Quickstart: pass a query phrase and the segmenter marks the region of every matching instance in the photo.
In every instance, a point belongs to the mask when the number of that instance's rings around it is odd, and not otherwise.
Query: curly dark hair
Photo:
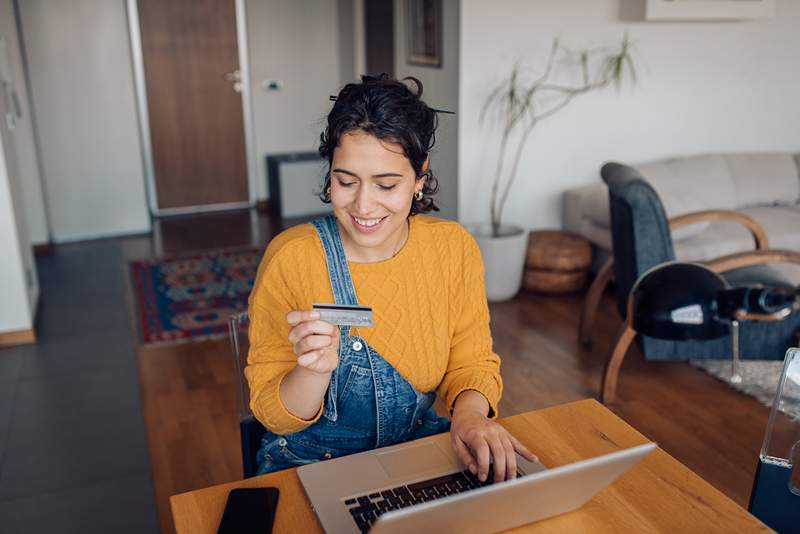
[[[425,178],[420,201],[413,197],[410,215],[440,210],[432,197],[438,190],[438,182],[430,168],[422,170],[435,141],[435,131],[438,125],[437,113],[420,99],[423,90],[422,83],[416,78],[406,77],[402,81],[390,78],[386,73],[376,77],[365,75],[361,76],[361,83],[349,83],[339,92],[334,105],[327,117],[327,126],[320,136],[319,155],[328,161],[328,167],[319,196],[324,203],[330,203],[331,166],[334,152],[343,135],[359,130],[381,139],[400,144],[415,173],[417,180]],[[405,84],[405,80],[413,81],[417,89],[416,94]]]

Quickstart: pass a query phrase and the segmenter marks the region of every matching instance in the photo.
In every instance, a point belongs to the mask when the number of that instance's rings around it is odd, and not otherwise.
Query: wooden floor
[[[241,463],[238,438],[237,381],[227,339],[155,348],[139,347],[138,365],[156,495],[163,532],[173,532],[168,499],[173,494],[241,478]],[[735,392],[715,379],[685,363],[644,362],[636,349],[632,349],[621,370],[617,401],[610,409],[742,506],[746,507],[769,410],[751,398]],[[577,340],[577,322],[583,294],[555,297],[523,293],[511,301],[490,306],[495,349],[501,356],[505,391],[500,406],[501,417],[598,395],[602,369],[620,324],[610,293],[604,296],[595,329],[593,347],[582,347]],[[142,254],[142,243],[130,249]]]

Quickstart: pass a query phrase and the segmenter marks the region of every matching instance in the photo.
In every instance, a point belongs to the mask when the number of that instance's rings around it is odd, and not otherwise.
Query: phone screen
[[[230,491],[225,509],[218,530],[218,534],[231,534],[235,533],[248,534],[267,534],[271,533],[275,515],[279,492],[277,488],[238,488]]]

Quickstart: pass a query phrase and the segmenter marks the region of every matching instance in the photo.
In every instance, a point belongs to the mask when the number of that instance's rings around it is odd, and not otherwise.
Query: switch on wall
[[[266,79],[262,81],[262,88],[265,92],[276,91],[282,91],[284,83],[282,79]]]

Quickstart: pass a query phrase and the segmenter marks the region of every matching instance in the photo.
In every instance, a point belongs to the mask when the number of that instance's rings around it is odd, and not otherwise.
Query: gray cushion
[[[751,217],[763,227],[768,237],[770,248],[780,248],[800,251],[800,205],[792,206],[754,207],[738,210]]]
[[[606,250],[611,250],[612,246],[612,238],[610,229],[604,228],[587,219],[583,219],[577,232],[591,242]]]
[[[692,212],[713,209],[735,209],[737,205],[736,191],[725,159],[720,155],[701,155],[689,157],[664,160],[640,165],[636,167],[644,179],[650,183],[658,194],[668,218]]]
[[[771,204],[795,204],[800,198],[800,178],[793,156],[787,153],[754,153],[752,154],[737,154],[724,156],[734,185],[737,201],[737,207],[742,207]]]
[[[748,230],[740,224],[730,221],[712,221],[704,232],[683,240],[674,242],[675,258],[680,261],[703,261],[725,255],[755,249],[754,239]]]
[[[729,254],[751,250],[755,248],[754,238],[742,224],[730,221],[713,221],[703,233],[674,244],[676,258],[681,261],[702,261]],[[768,236],[770,248],[780,248],[800,251],[800,206],[795,207],[761,207],[747,208],[740,211],[750,216],[764,228]]]
[[[580,209],[584,216],[597,225],[603,228],[611,229],[609,205],[608,188],[604,183],[598,183],[587,187],[580,200]]]

